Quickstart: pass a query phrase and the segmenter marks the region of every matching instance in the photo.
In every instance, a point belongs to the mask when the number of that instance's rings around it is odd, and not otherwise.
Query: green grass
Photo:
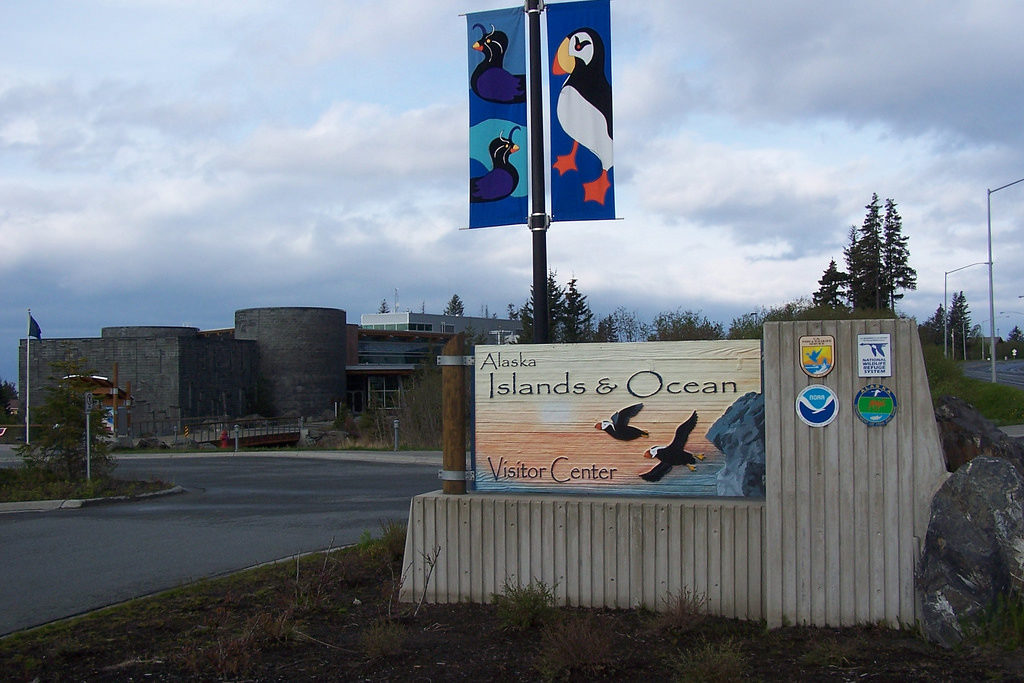
[[[1024,424],[1024,391],[1008,386],[970,378],[964,376],[960,362],[943,357],[942,348],[935,346],[925,346],[923,350],[932,402],[936,404],[940,397],[948,395],[955,396],[971,404],[984,416],[997,425]]]
[[[513,631],[524,631],[531,628],[541,626],[551,621],[556,613],[554,590],[542,581],[533,581],[523,586],[517,585],[514,581],[506,580],[503,593],[492,595],[492,602],[496,606],[498,615],[506,629]]]
[[[0,468],[0,502],[13,502],[39,500],[85,499],[118,496],[133,495],[166,489],[170,486],[163,482],[126,481],[107,477],[93,477],[91,481],[69,481],[48,470],[36,468],[18,467],[20,468]]]

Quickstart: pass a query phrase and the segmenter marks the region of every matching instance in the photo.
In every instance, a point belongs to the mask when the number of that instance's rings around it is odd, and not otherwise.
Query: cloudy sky
[[[465,301],[467,314],[502,313],[528,296],[532,272],[531,236],[524,226],[467,231],[468,110],[465,13],[510,6],[478,0],[305,1],[227,0],[9,0],[0,11],[0,379],[16,380],[18,339],[24,337],[29,306],[47,338],[93,336],[110,325],[189,325],[204,328],[230,327],[236,308],[289,305],[342,307],[353,322],[386,299],[404,309],[439,313],[454,292]],[[920,287],[901,302],[901,311],[924,320],[943,302],[944,272],[987,259],[986,192],[1024,177],[1023,4],[1010,0],[867,0],[857,3],[656,0],[617,0],[611,4],[618,221],[554,224],[548,234],[549,263],[562,283],[574,275],[598,317],[622,305],[649,319],[659,311],[690,308],[724,324],[747,312],[810,295],[831,258],[841,263],[849,226],[860,224],[873,191],[898,203]],[[1021,247],[1024,183],[991,195],[997,325],[1001,334],[1024,321],[1024,260]],[[987,268],[978,266],[948,275],[950,291],[964,289],[976,323],[989,319]]]

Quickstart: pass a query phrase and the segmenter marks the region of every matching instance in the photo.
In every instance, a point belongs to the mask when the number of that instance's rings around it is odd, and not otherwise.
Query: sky
[[[0,379],[15,381],[28,307],[47,338],[99,336],[102,326],[185,325],[208,329],[231,327],[236,309],[271,306],[321,306],[345,309],[351,323],[380,305],[439,314],[454,293],[465,302],[466,315],[499,314],[526,301],[532,281],[532,238],[525,225],[468,231],[468,81],[466,13],[508,7],[510,3],[477,1],[237,0],[9,0],[0,7]],[[754,310],[810,296],[832,258],[841,266],[850,226],[861,224],[873,193],[896,201],[919,284],[897,306],[923,323],[943,303],[944,291],[964,291],[974,320],[988,330],[988,267],[970,265],[988,261],[987,200],[991,200],[993,286],[998,334],[1024,323],[1023,183],[987,193],[1024,177],[1023,4],[1010,0],[864,0],[860,3],[614,0],[611,11],[617,221],[553,223],[547,235],[548,263],[562,285],[574,276],[598,318],[622,306],[648,321],[661,311],[692,310],[724,325]]]

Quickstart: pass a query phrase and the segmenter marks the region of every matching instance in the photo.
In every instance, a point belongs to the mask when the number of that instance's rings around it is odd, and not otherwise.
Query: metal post
[[[546,210],[546,198],[545,181],[546,161],[544,147],[543,76],[541,54],[541,29],[540,24],[541,0],[526,0],[526,10],[528,17],[529,55],[529,108],[531,208],[528,225],[533,237],[533,283],[534,343],[547,343],[549,339],[549,319],[547,281],[546,233],[550,222]]]
[[[399,448],[399,419],[393,419],[394,443],[393,451],[397,452]]]
[[[93,404],[93,397],[91,392],[85,392],[84,396],[85,410],[85,440],[86,462],[86,474],[87,481],[91,481],[91,449],[90,426],[90,415]]]
[[[234,452],[238,453],[239,447],[239,425],[237,424],[233,425],[234,436]]]
[[[948,275],[973,266],[981,265],[985,265],[989,262],[977,262],[948,271],[944,272],[944,301],[943,305],[944,321],[944,357],[948,357],[947,348],[947,340],[949,336],[948,325],[949,318],[948,303]],[[955,347],[953,356],[955,357]]]
[[[995,322],[994,299],[993,274],[992,238],[991,221],[991,195],[996,192],[1012,186],[1024,181],[1024,178],[1022,178],[994,189],[987,189],[987,208],[989,284],[990,328],[990,354],[991,380],[994,384],[997,380],[996,374],[995,353],[996,348],[995,337]]]

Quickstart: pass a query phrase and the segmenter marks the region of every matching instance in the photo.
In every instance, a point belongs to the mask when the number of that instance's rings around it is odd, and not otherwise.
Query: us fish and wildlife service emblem
[[[834,367],[835,351],[835,338],[830,335],[815,335],[813,336],[803,336],[799,338],[800,354],[800,366],[808,377],[820,378],[828,375]]]
[[[892,420],[896,413],[897,403],[894,393],[886,387],[880,384],[869,384],[861,389],[856,395],[854,400],[855,410],[859,419],[869,426],[883,426]]]

